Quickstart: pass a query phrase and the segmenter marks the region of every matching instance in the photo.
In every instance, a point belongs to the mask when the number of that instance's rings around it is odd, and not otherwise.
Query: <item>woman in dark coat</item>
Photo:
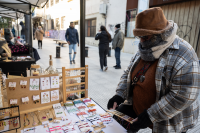
[[[11,46],[13,45],[11,41],[12,37],[11,34],[10,29],[6,29],[8,28],[4,29],[4,35],[5,39],[10,47]]]
[[[109,48],[109,44],[111,41],[111,36],[108,31],[107,31],[105,26],[101,26],[100,29],[101,33],[97,33],[95,37],[95,40],[99,40],[99,51],[100,61],[101,71],[103,71],[103,67],[104,67],[104,71],[106,71],[108,69],[107,64],[107,56]]]

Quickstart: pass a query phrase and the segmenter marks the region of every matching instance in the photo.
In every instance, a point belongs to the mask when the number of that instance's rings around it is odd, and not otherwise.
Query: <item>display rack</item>
[[[65,103],[67,98],[66,95],[67,94],[82,92],[85,92],[85,98],[89,97],[88,96],[88,65],[85,65],[85,67],[77,68],[64,69],[66,68],[64,67],[62,67],[62,74],[63,90],[63,102]],[[67,78],[66,73],[66,71],[71,71],[73,70],[84,70],[85,72],[85,73],[83,76],[82,74],[75,76],[68,76]],[[85,79],[85,81],[80,83],[68,84],[66,84],[66,79],[68,79],[79,78],[80,76],[80,78],[84,77]],[[74,86],[78,86],[76,85],[85,85],[84,88],[84,89],[77,90],[73,91],[66,91],[66,87]]]
[[[18,112],[17,115],[13,115],[13,112],[11,111],[11,113],[10,113],[12,117],[0,119],[0,122],[12,119],[17,118],[18,118],[18,120],[19,126],[17,128],[13,128],[8,130],[3,130],[0,132],[6,132],[14,130],[16,130],[17,133],[17,129],[20,129],[21,128],[20,115],[19,106],[14,106],[16,107],[12,107],[0,108],[0,112],[2,110],[12,110],[14,108],[17,108]],[[2,128],[2,125],[1,126]]]
[[[32,112],[36,111],[41,110],[52,108],[52,105],[60,102],[58,101],[60,100],[54,101],[49,100],[51,101],[49,103],[41,104],[41,100],[40,98],[40,102],[36,104],[33,101],[33,95],[40,95],[41,98],[41,92],[51,91],[55,90],[59,90],[59,88],[53,88],[46,90],[40,90],[40,89],[36,91],[30,91],[28,86],[30,85],[30,79],[33,79],[45,77],[58,76],[58,74],[51,74],[49,75],[45,75],[29,77],[20,78],[10,79],[6,79],[6,82],[8,106],[12,106],[10,104],[10,99],[18,99],[18,101],[17,105],[19,105],[20,113],[21,114]],[[9,86],[9,82],[16,82],[17,85],[15,90],[10,90],[8,86]],[[25,89],[21,89],[20,86],[20,80],[27,81],[27,88]],[[29,98],[29,103],[27,104],[23,104],[21,99],[22,97],[26,97],[28,96]]]

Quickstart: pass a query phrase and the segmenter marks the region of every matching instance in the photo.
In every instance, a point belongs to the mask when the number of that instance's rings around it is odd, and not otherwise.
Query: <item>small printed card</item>
[[[16,87],[16,82],[9,82],[9,87]]]
[[[51,76],[51,88],[59,88],[59,76]]]
[[[31,92],[33,90],[39,90],[39,79],[30,79],[30,88]]]
[[[62,107],[60,103],[56,103],[58,104],[53,104],[53,108],[56,109],[60,109]]]
[[[10,99],[10,104],[17,104],[17,101],[19,100],[15,99]]]
[[[41,104],[48,103],[50,102],[50,92],[48,91],[46,92],[41,92]]]
[[[23,103],[28,102],[29,102],[29,97],[23,97],[22,100]]]
[[[51,101],[55,101],[59,100],[59,90],[55,90],[51,91]]]
[[[50,78],[48,77],[44,77],[40,78],[40,88],[41,90],[45,90],[50,89]]]
[[[27,81],[21,80],[20,83],[20,85],[27,85]]]
[[[33,95],[33,101],[39,100],[40,98],[40,96],[38,95]]]

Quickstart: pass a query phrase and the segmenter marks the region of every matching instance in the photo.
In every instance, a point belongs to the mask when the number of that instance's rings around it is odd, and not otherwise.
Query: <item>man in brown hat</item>
[[[136,18],[136,27],[133,31],[134,35],[140,39],[139,50],[131,60],[130,64],[123,74],[116,90],[116,94],[108,101],[108,109],[115,109],[131,117],[135,118],[133,124],[128,124],[124,121],[114,116],[116,118],[121,122],[123,126],[130,130],[127,132],[136,132],[141,129],[149,127],[153,129],[153,133],[180,133],[185,132],[189,129],[194,127],[197,124],[199,112],[199,104],[197,98],[199,93],[200,79],[200,71],[198,58],[194,50],[190,44],[176,35],[178,27],[177,24],[172,21],[168,21],[165,17],[161,8],[155,7],[144,11],[138,14]]]

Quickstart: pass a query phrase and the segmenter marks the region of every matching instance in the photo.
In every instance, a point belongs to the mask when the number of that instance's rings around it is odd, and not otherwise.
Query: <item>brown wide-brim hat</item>
[[[164,15],[163,10],[159,7],[153,7],[155,8],[150,8],[146,10],[145,10],[137,15],[136,18],[135,29],[133,31],[134,36],[144,36],[156,34],[160,34],[172,27],[171,26],[168,21]]]

